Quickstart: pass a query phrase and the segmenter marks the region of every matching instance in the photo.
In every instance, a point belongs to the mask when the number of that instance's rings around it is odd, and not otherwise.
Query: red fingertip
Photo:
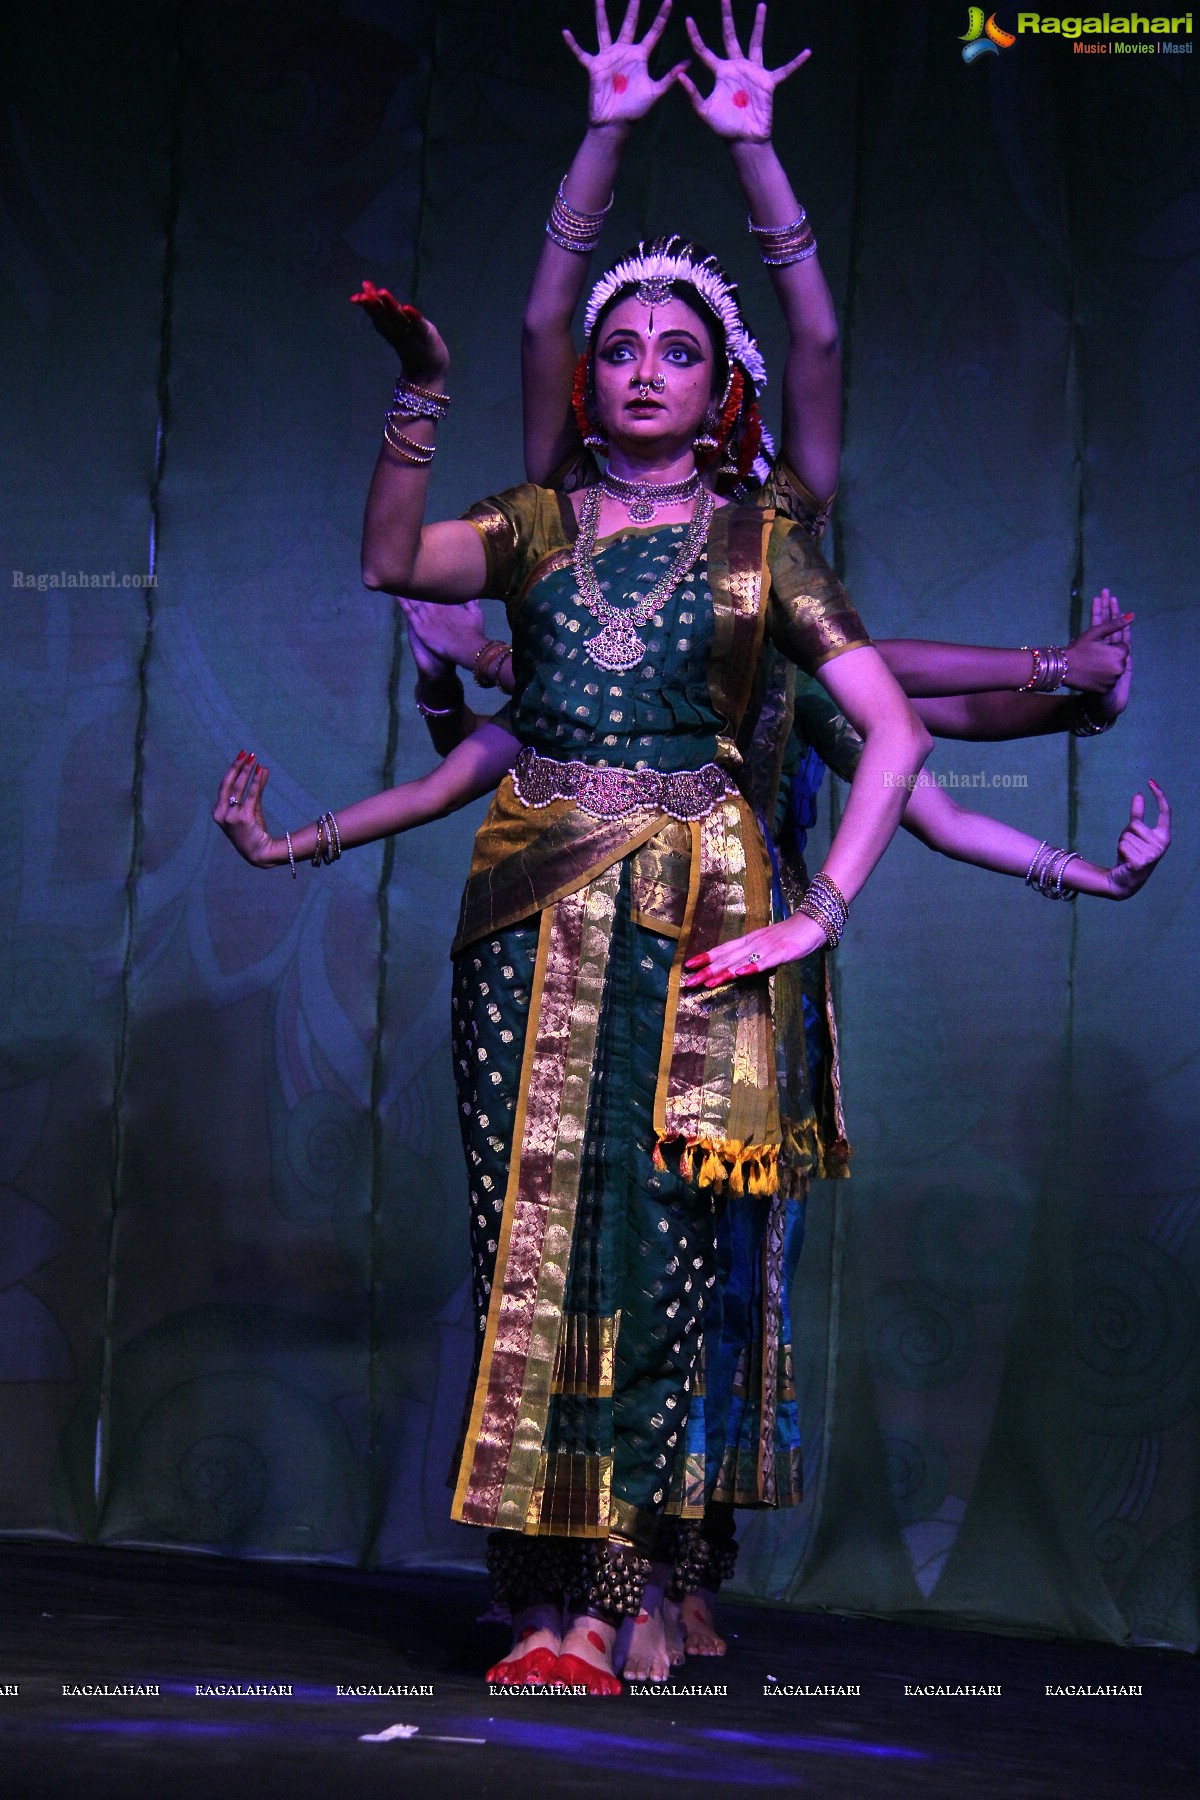
[[[1132,622],[1135,616],[1133,612],[1128,612],[1123,615],[1124,623]]]
[[[401,304],[399,309],[401,313],[410,318],[418,321],[422,319],[422,315],[418,309],[409,304]]]

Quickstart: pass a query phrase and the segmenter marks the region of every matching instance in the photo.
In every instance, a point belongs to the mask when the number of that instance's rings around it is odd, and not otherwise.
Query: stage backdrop
[[[96,7],[6,9],[2,183],[4,835],[0,1134],[0,1531],[377,1565],[480,1558],[479,1537],[448,1525],[445,1483],[471,1345],[462,1171],[448,1065],[448,944],[477,810],[296,881],[242,865],[209,820],[220,770],[243,747],[270,765],[267,815],[280,830],[432,763],[392,602],[359,586],[357,532],[394,364],[347,296],[366,275],[427,308],[451,344],[453,407],[433,472],[435,514],[519,479],[519,305],[548,204],[580,128],[584,85],[557,28],[590,29],[583,0],[328,0]],[[815,57],[783,95],[778,140],[814,221],[844,322],[847,440],[833,551],[874,634],[1063,643],[1102,582],[1136,613],[1134,703],[1103,740],[937,750],[932,767],[972,787],[959,798],[1109,861],[1133,791],[1154,774],[1177,803],[1177,845],[1148,890],[1130,904],[1062,907],[898,841],[858,905],[837,963],[854,1179],[817,1190],[794,1308],[809,1487],[802,1511],[753,1523],[738,1581],[794,1604],[1186,1646],[1197,1642],[1198,1230],[1195,887],[1200,170],[1194,57],[1087,55],[1043,36],[963,62],[964,6],[778,6],[767,43],[776,62],[809,40]],[[740,273],[776,371],[781,337],[726,156],[674,94],[633,141],[603,249],[667,227],[701,236]]]

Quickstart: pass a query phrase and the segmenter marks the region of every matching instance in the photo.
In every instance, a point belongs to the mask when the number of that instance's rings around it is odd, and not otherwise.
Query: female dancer
[[[713,93],[705,100],[684,80],[699,115],[730,143],[790,330],[784,384],[784,462],[773,477],[773,498],[817,537],[830,509],[812,498],[835,485],[840,441],[840,380],[835,312],[801,211],[788,233],[769,230],[769,220],[799,210],[770,143],[773,86],[806,59],[807,51],[773,76],[762,67],[765,10],[759,7],[747,55],[743,56],[725,3],[723,59],[707,49],[689,20],[693,46],[714,75]],[[587,259],[629,130],[682,74],[682,65],[657,82],[649,73],[649,56],[665,25],[669,4],[662,8],[644,39],[637,41],[638,8],[630,3],[615,44],[597,3],[598,50],[591,56],[564,34],[589,76],[589,130],[562,186],[526,307],[523,336],[527,473],[565,488],[596,484],[600,472],[593,456],[580,454],[580,393],[570,406],[575,359],[570,323],[583,287]],[[739,1347],[755,1378],[737,1366],[737,1345],[710,1361],[708,1407],[715,1493],[745,1503],[783,1503],[799,1497],[799,1442],[775,1438],[788,1414],[787,1397],[762,1390],[756,1405],[746,1400],[724,1446],[717,1421],[733,1404],[733,1386],[748,1394],[787,1365],[787,1341],[769,1350],[774,1321],[786,1335],[788,1281],[755,1254],[755,1233],[735,1232],[732,1278],[755,1297],[752,1307],[731,1309],[745,1323],[754,1318],[756,1341]],[[781,1066],[793,1187],[802,1187],[804,1169],[844,1173],[846,1150],[838,1100],[835,1046],[824,967],[790,969],[777,983],[782,1042],[791,1049]],[[897,642],[879,646],[910,694],[1027,684],[1029,654]],[[790,668],[763,662],[756,684],[753,729],[742,728],[748,766],[744,784],[763,821],[774,820],[793,707]],[[1062,727],[1103,728],[1103,719],[1035,696],[993,696],[944,704],[938,723],[945,732],[995,736]],[[1067,663],[1074,686],[1092,690],[1115,681],[1126,652],[1128,627],[1108,610],[1095,629],[1068,647]],[[722,1514],[720,1528],[692,1540],[684,1557],[687,1583],[710,1583],[731,1554],[732,1534]],[[787,1246],[785,1265],[792,1266],[800,1243],[798,1194],[784,1220],[781,1196],[758,1233]],[[776,861],[776,893],[793,905],[806,884],[785,843]],[[365,285],[359,298],[386,337],[399,321],[389,296]],[[695,1647],[718,1648],[704,1599],[693,1598],[685,1608]],[[823,698],[809,683],[802,691],[796,730],[810,712],[827,742],[843,742],[828,726]],[[820,1048],[823,1106],[813,1109],[808,1066]],[[484,663],[504,647],[476,644]],[[503,685],[512,688],[511,663],[499,667]],[[710,1306],[710,1345],[721,1336]],[[722,1406],[712,1390],[718,1361]]]
[[[754,507],[724,505],[697,479],[694,446],[717,399],[717,450],[753,444],[756,352],[719,270],[679,245],[618,271],[593,314],[589,396],[611,450],[607,479],[570,519],[544,490],[523,488],[473,509],[471,520],[421,529],[425,478],[448,360],[434,330],[411,319],[406,375],[369,500],[364,562],[369,584],[456,598],[491,591],[513,607],[522,752],[479,840],[457,948],[458,1056],[476,1215],[482,1344],[455,1505],[458,1518],[505,1527],[490,1548],[524,1639],[514,1665],[530,1674],[553,1654],[564,1591],[577,1606],[552,1674],[610,1690],[614,1617],[636,1609],[652,1533],[670,1494],[688,1497],[688,1409],[705,1291],[713,1286],[710,1186],[773,1188],[780,1137],[762,970],[837,936],[847,888],[852,898],[895,827],[897,793],[918,769],[927,741],[805,534]],[[864,748],[842,827],[800,913],[768,931],[762,849],[727,776],[763,630],[826,685],[863,730]],[[325,814],[310,834],[319,859],[358,839],[363,819]],[[722,950],[749,976],[740,992],[714,991]],[[224,812],[262,794],[242,771],[225,790]],[[621,520],[622,503],[652,515],[648,534]],[[743,926],[759,929],[738,959]]]
[[[764,371],[731,286],[710,259],[675,241],[614,269],[591,308],[585,400],[610,448],[606,478],[573,507],[529,485],[472,508],[466,519],[422,528],[426,473],[449,357],[429,323],[405,314],[403,385],[368,499],[363,568],[367,585],[444,601],[486,594],[507,600],[513,625],[520,757],[479,836],[456,946],[456,1056],[472,1190],[480,1329],[479,1357],[453,1516],[493,1528],[489,1560],[515,1618],[511,1675],[547,1674],[612,1689],[611,1648],[618,1617],[637,1612],[659,1523],[668,1507],[698,1502],[704,1457],[691,1404],[700,1327],[714,1282],[713,1190],[776,1187],[780,1138],[765,970],[828,939],[891,836],[906,797],[887,783],[916,774],[929,741],[809,537],[764,508],[729,503],[701,478],[696,452],[753,462],[759,433],[754,388]],[[730,775],[764,633],[827,686],[865,737],[860,770],[824,870],[796,915],[750,947],[738,989],[708,974],[703,959],[769,922],[769,876],[760,837]],[[591,226],[563,199],[554,226],[566,238]],[[792,210],[772,211],[767,194],[759,214],[791,240]],[[570,1603],[566,1636],[557,1641],[563,1593]]]

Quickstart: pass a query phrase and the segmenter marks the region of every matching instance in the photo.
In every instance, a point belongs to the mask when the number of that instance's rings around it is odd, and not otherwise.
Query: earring
[[[696,453],[708,456],[714,455],[720,448],[718,433],[720,425],[720,414],[715,402],[707,409],[699,432],[694,440],[693,446]]]
[[[606,454],[608,450],[608,443],[603,433],[593,419],[589,403],[588,358],[585,351],[578,359],[572,382],[572,404],[578,430],[585,447]]]

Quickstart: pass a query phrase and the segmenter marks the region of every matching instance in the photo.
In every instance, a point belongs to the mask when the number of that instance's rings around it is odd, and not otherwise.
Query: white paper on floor
[[[411,1739],[419,1734],[421,1728],[417,1725],[398,1723],[377,1734],[360,1734],[359,1741],[367,1743],[381,1743],[397,1740]],[[426,1741],[450,1742],[468,1744],[486,1744],[485,1738],[426,1734]]]

